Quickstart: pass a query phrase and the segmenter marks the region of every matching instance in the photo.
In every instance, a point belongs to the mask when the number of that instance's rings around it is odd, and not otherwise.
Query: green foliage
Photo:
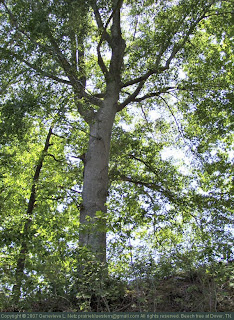
[[[100,104],[93,105],[90,101],[101,102],[106,98],[107,78],[100,62],[102,55],[106,70],[110,69],[110,57],[114,44],[110,40],[114,1],[65,1],[14,1],[1,1],[0,23],[1,86],[0,113],[0,246],[0,310],[9,311],[228,311],[233,309],[232,294],[233,228],[231,151],[233,140],[233,73],[232,69],[233,49],[231,34],[233,16],[229,7],[229,1],[141,1],[124,1],[121,14],[122,34],[126,44],[124,60],[122,64],[118,106],[131,97],[130,103],[116,115],[112,135],[109,168],[109,193],[106,205],[107,213],[96,211],[96,217],[105,218],[107,235],[107,264],[99,263],[87,248],[79,246],[79,232],[85,227],[80,224],[79,216],[82,205],[82,189],[85,160],[84,156],[93,137],[89,133],[90,123],[84,115],[90,111],[96,118],[101,109]],[[20,283],[20,295],[18,301],[14,300],[14,286]],[[97,5],[103,25],[94,21]],[[20,258],[24,260],[23,271],[19,272]],[[133,97],[139,84],[143,84],[139,93]],[[32,195],[35,201],[29,211],[29,206]],[[50,140],[46,141],[51,127],[52,132]],[[142,81],[134,82],[138,77],[144,77]],[[21,252],[26,242],[26,252]]]

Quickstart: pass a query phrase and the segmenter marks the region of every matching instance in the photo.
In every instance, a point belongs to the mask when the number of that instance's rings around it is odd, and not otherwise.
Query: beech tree
[[[79,217],[79,245],[89,249],[99,262],[106,262],[106,242],[108,211],[108,199],[113,198],[109,206],[112,215],[112,207],[122,205],[126,210],[131,207],[128,219],[137,223],[144,211],[153,212],[148,218],[152,223],[155,233],[161,217],[155,214],[163,205],[160,196],[171,205],[171,216],[177,212],[196,211],[201,215],[216,207],[212,215],[220,215],[229,208],[230,177],[228,152],[231,142],[230,130],[231,104],[231,60],[232,50],[230,40],[231,13],[229,1],[201,0],[160,1],[102,0],[72,1],[54,0],[22,1],[1,0],[1,45],[0,49],[2,66],[1,82],[2,104],[1,114],[20,109],[18,95],[26,92],[21,104],[24,108],[21,115],[17,114],[18,127],[13,129],[5,116],[5,128],[20,133],[24,132],[23,124],[29,127],[35,125],[33,118],[39,115],[45,125],[43,139],[41,155],[36,161],[36,170],[32,176],[31,191],[27,214],[31,214],[35,204],[40,181],[40,170],[45,157],[57,162],[58,155],[63,156],[62,168],[69,166],[64,153],[75,160],[78,170],[76,182],[69,178],[70,188],[82,184],[82,194],[75,190],[81,198],[77,203],[76,212]],[[163,148],[173,145],[181,145],[193,160],[194,169],[184,176],[176,167],[160,159]],[[56,150],[51,156],[49,139],[54,133],[54,139],[66,140],[61,151]],[[22,273],[27,243],[22,239],[17,268]],[[34,92],[37,97],[32,103],[25,104],[29,92]],[[119,189],[118,194],[130,192],[125,200],[118,198],[114,191]],[[117,214],[113,218],[112,228],[119,224],[121,219]],[[135,113],[143,116],[143,121],[136,121]],[[210,181],[214,181],[212,195],[209,189]],[[225,183],[223,178],[216,172],[225,172]],[[191,187],[191,181],[195,181],[196,191]],[[64,126],[73,123],[70,131]],[[121,190],[120,182],[127,183]],[[145,200],[145,207],[138,204]],[[66,175],[64,170],[59,179]],[[29,220],[23,225],[26,229]],[[134,124],[134,130],[128,130]],[[210,180],[206,175],[210,171]]]

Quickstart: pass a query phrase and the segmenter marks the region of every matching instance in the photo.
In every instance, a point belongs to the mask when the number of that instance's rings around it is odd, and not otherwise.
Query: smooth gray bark
[[[109,91],[104,99],[102,107],[96,115],[92,124],[90,124],[90,131],[89,146],[85,156],[84,165],[83,202],[81,207],[80,218],[81,227],[80,236],[80,245],[85,246],[93,252],[99,261],[105,262],[106,258],[106,225],[105,214],[107,211],[106,204],[108,193],[108,167],[110,150],[111,134],[117,108],[118,92],[114,86]]]
[[[97,47],[98,61],[99,66],[106,80],[106,90],[104,99],[99,107],[98,113],[94,114],[93,119],[89,122],[90,130],[89,146],[84,159],[83,201],[80,212],[80,222],[81,228],[79,241],[81,246],[85,246],[90,249],[98,261],[106,262],[106,227],[105,214],[107,210],[106,205],[108,190],[108,168],[111,138],[111,134],[115,117],[118,110],[118,105],[119,95],[121,88],[121,70],[123,63],[123,59],[125,48],[125,43],[121,33],[120,10],[123,4],[123,0],[112,0],[112,13],[111,17],[104,27],[96,2],[92,5],[98,27],[102,32],[100,40]],[[100,49],[103,42],[107,42],[112,52],[109,67],[104,63]],[[112,19],[111,34],[108,33],[106,29]]]

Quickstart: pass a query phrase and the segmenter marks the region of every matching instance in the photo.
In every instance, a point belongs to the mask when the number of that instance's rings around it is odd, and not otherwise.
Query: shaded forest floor
[[[94,290],[90,287],[81,291],[74,295],[68,294],[61,295],[55,294],[31,296],[23,298],[17,306],[13,304],[9,300],[2,304],[0,311],[3,312],[23,311],[40,312],[79,312],[83,311],[88,312],[184,312],[225,312],[234,310],[234,286],[233,263],[218,268],[212,273],[204,269],[182,272],[166,277],[160,279],[155,276],[149,275],[145,275],[128,282],[112,279],[108,280],[104,287],[99,290]]]

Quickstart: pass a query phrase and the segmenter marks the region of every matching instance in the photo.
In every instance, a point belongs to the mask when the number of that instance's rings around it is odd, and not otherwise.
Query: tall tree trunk
[[[81,208],[80,217],[81,228],[80,235],[80,246],[86,246],[94,254],[98,261],[105,262],[106,260],[106,225],[105,214],[107,211],[106,204],[108,192],[108,168],[111,138],[111,134],[117,108],[118,92],[113,85],[113,90],[110,89],[105,98],[102,107],[96,115],[94,121],[90,125],[90,134],[88,150],[85,156],[84,167],[83,200]]]
[[[81,246],[87,247],[95,256],[98,261],[106,262],[106,225],[105,214],[107,211],[106,204],[108,192],[108,170],[111,136],[113,126],[118,106],[119,95],[121,87],[121,71],[125,47],[125,42],[122,37],[121,33],[120,18],[120,12],[123,2],[122,0],[112,0],[112,16],[105,28],[96,2],[94,1],[92,5],[98,27],[101,31],[101,36],[97,46],[98,62],[100,68],[105,78],[106,84],[106,91],[104,99],[99,106],[98,112],[94,113],[91,121],[89,121],[90,133],[89,144],[84,163],[83,200],[80,213],[80,223],[81,227],[79,240]],[[111,49],[112,53],[109,66],[106,65],[102,57],[101,47],[105,40]],[[106,29],[112,19],[111,34],[108,33]],[[86,120],[88,118],[86,113]]]

